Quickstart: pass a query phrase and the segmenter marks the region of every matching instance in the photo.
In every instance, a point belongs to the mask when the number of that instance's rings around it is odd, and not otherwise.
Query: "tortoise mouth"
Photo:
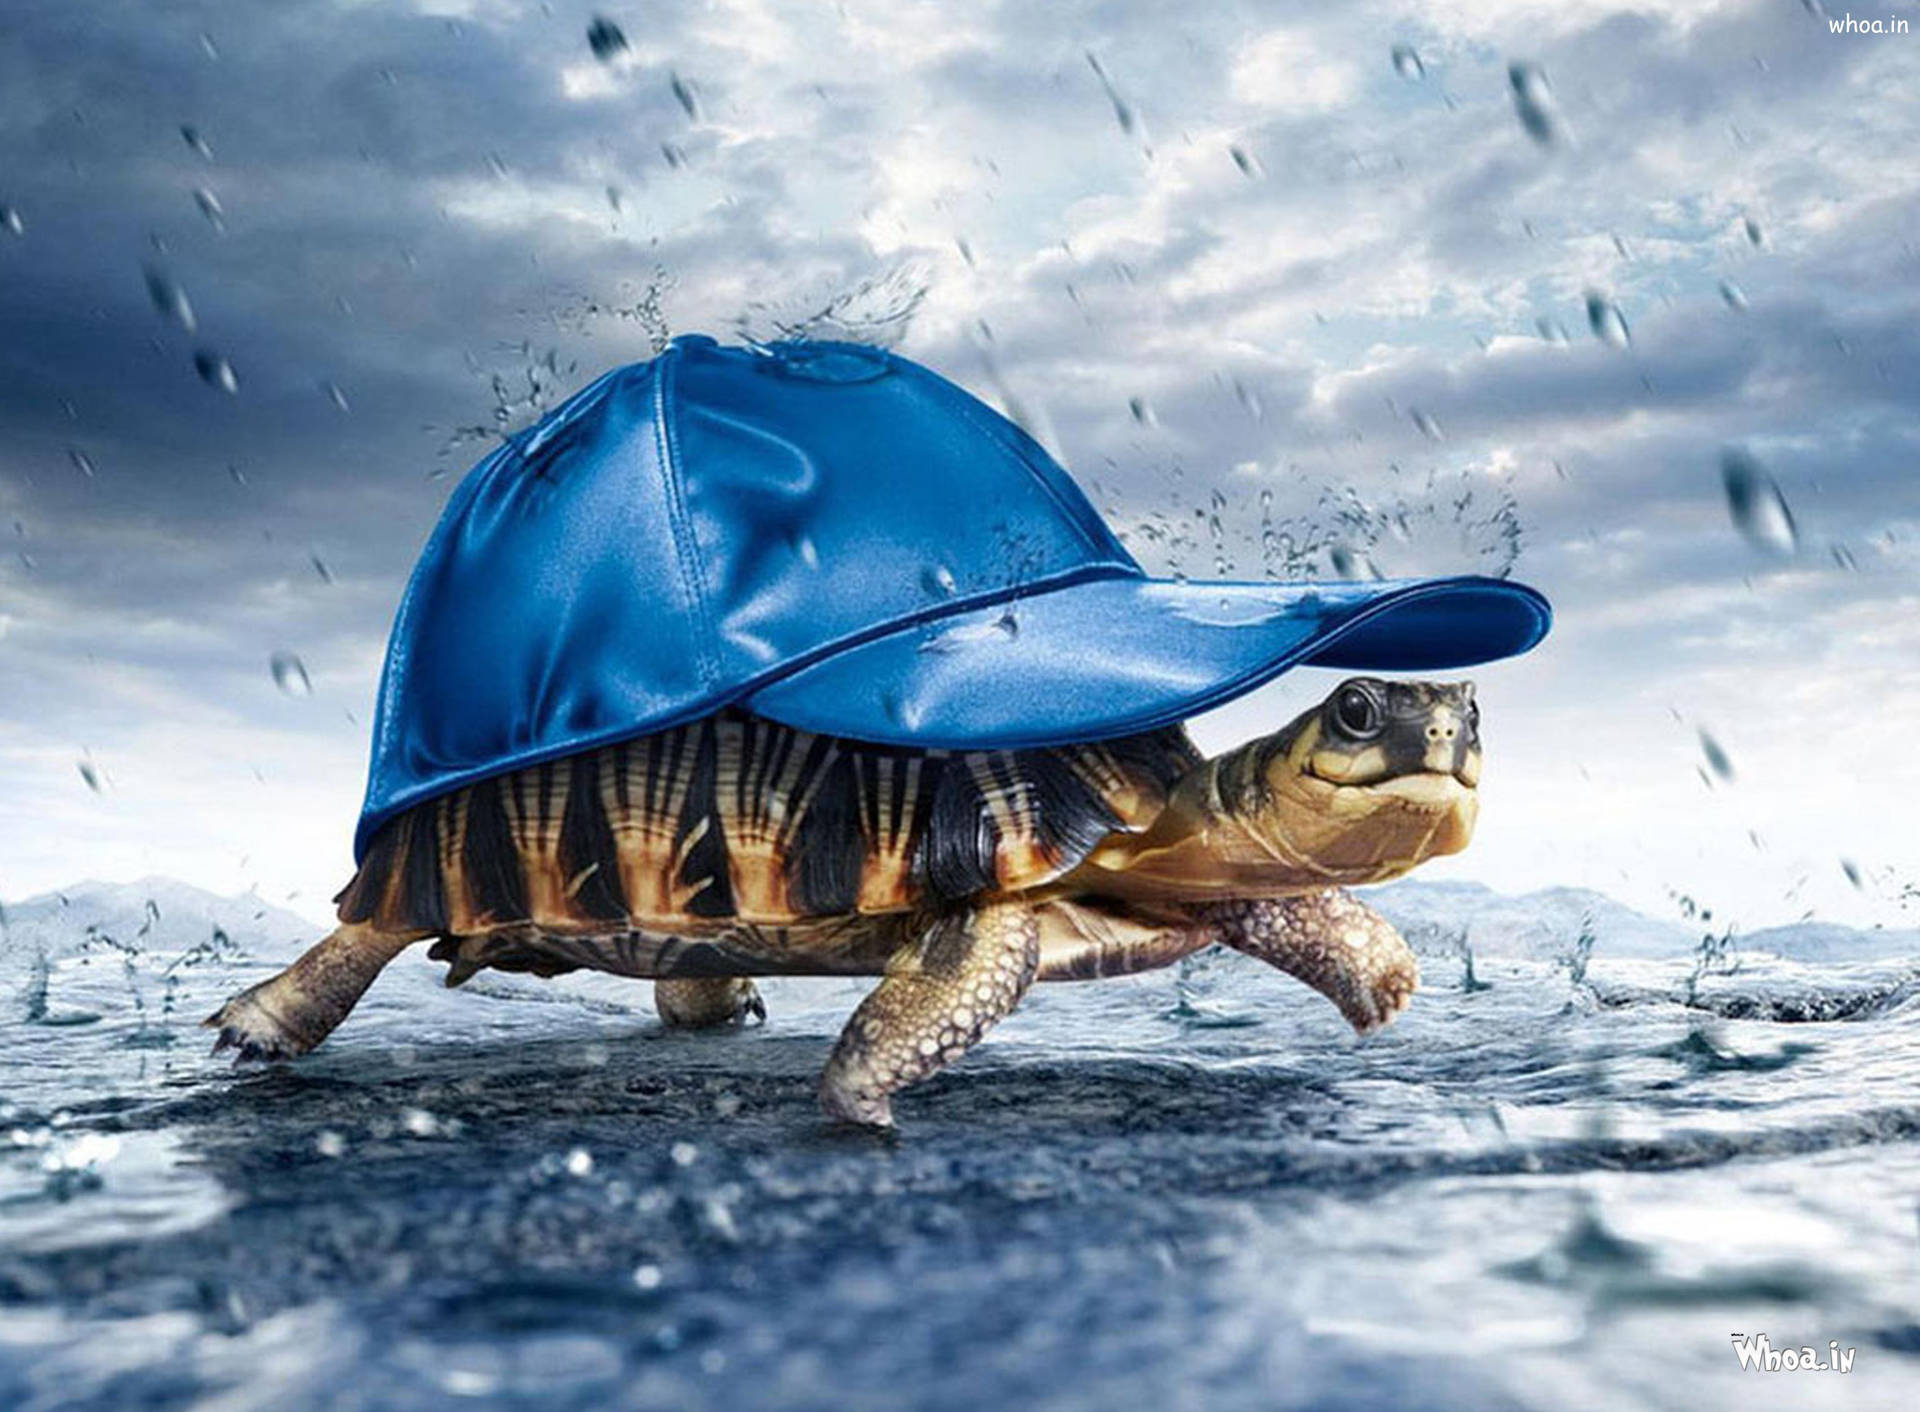
[[[1329,780],[1308,770],[1311,777],[1335,788],[1384,802],[1389,800],[1406,807],[1437,812],[1451,810],[1464,801],[1475,797],[1475,784],[1463,770],[1458,772],[1417,771],[1381,780],[1359,783]]]

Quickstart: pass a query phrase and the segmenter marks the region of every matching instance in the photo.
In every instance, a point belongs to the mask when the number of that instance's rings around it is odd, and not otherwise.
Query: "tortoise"
[[[548,975],[583,968],[654,980],[658,1011],[673,1026],[765,1019],[755,975],[878,975],[828,1061],[820,1097],[835,1118],[885,1127],[894,1093],[965,1052],[1038,979],[1092,978],[1157,967],[1216,941],[1256,955],[1316,986],[1363,1032],[1390,1021],[1416,986],[1415,962],[1389,924],[1345,891],[1466,846],[1477,808],[1478,710],[1467,684],[1395,679],[1524,653],[1548,631],[1550,607],[1534,589],[1486,576],[1371,582],[1178,582],[1148,576],[1061,466],[1025,430],[930,370],[887,349],[804,339],[745,349],[685,334],[652,360],[610,371],[492,453],[457,486],[409,581],[388,643],[351,884],[338,896],[340,928],[280,975],[238,996],[208,1021],[241,1058],[290,1058],[320,1043],[397,953],[426,939],[456,985],[484,967]],[[1283,728],[1210,761],[1200,757],[1183,724],[1299,664],[1361,672]]]
[[[279,975],[240,994],[207,1021],[242,1058],[284,1059],[309,1051],[340,1023],[381,969],[407,947],[430,938],[453,987],[487,967],[548,977],[580,969],[654,980],[655,1006],[667,1025],[704,1028],[766,1018],[754,975],[873,975],[883,978],[846,1025],[821,1078],[820,1101],[833,1118],[880,1128],[891,1124],[891,1095],[954,1061],[1013,1009],[1032,982],[1097,979],[1162,967],[1216,942],[1252,955],[1322,991],[1362,1035],[1393,1020],[1417,988],[1416,958],[1391,924],[1345,888],[1385,880],[1468,844],[1477,812],[1479,712],[1471,684],[1353,678],[1275,733],[1205,760],[1179,725],[1103,742],[1017,750],[953,752],[880,746],[802,731],[731,708],[683,726],[481,781],[407,810],[381,828],[339,903],[340,928]]]

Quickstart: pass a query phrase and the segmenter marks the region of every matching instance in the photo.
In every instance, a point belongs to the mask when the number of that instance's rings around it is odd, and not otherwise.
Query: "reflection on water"
[[[903,1137],[891,1143],[831,1132],[815,1116],[812,1081],[859,983],[771,981],[768,1027],[719,1037],[662,1035],[639,989],[608,978],[488,978],[449,994],[422,960],[404,957],[329,1045],[298,1068],[237,1075],[206,1059],[190,1019],[278,963],[277,947],[179,969],[175,1003],[141,1009],[113,957],[0,967],[0,1070],[0,1407],[232,1406],[298,1409],[401,1406],[894,1406],[1049,1406],[1746,1407],[1772,1395],[1730,1350],[1730,1332],[1861,1350],[1851,1375],[1797,1378],[1791,1395],[1819,1407],[1910,1406],[1920,1377],[1920,1262],[1915,1261],[1920,1018],[1910,961],[1801,967],[1758,957],[1689,990],[1690,961],[1610,958],[1604,937],[1579,969],[1550,954],[1478,957],[1476,990],[1441,937],[1414,1008],[1383,1037],[1358,1043],[1323,1002],[1237,956],[1132,980],[1044,988],[978,1053],[900,1103]]]

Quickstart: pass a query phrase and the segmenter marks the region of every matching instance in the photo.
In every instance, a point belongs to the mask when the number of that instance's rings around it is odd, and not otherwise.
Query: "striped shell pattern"
[[[583,935],[722,919],[778,924],[809,918],[894,912],[1038,886],[1070,870],[1112,832],[1143,830],[1162,809],[1173,785],[1200,757],[1179,727],[1103,742],[1009,751],[946,752],[874,746],[801,731],[731,709],[672,729],[526,768],[423,802],[392,820],[373,838],[358,874],[337,899],[341,921],[459,936],[516,926]]]

